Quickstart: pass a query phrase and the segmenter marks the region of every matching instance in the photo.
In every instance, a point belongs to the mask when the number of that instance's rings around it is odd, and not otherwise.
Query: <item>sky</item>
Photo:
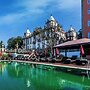
[[[57,20],[60,25],[62,25],[64,30],[67,31],[70,27],[71,24],[75,29],[77,32],[80,28],[81,30],[81,0],[0,0],[0,41],[2,40],[5,44],[6,46],[7,44],[7,40],[12,37],[22,36],[24,35],[24,31],[25,33],[28,27],[30,31],[33,32],[35,28],[41,26],[43,28],[48,18],[49,20],[51,13],[56,20]]]

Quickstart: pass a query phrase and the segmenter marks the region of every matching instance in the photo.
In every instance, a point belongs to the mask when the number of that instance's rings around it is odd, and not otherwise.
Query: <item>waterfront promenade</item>
[[[57,63],[43,62],[35,62],[31,61],[17,60],[0,60],[1,61],[3,61],[8,62],[6,61],[11,62],[15,62],[26,63],[33,64],[44,65],[51,66],[60,67],[73,69],[86,70],[90,71],[90,63],[87,65],[83,65],[69,64]]]

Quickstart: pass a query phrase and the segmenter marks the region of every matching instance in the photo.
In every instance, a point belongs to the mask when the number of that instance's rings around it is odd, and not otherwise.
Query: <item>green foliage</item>
[[[81,28],[78,32],[78,39],[81,39],[82,37],[82,30]]]
[[[18,48],[22,48],[23,44],[23,40],[22,37],[19,36],[15,38],[14,37],[10,38],[7,42],[8,45],[7,46],[8,49],[15,49],[17,44],[18,44]]]
[[[84,50],[86,55],[90,55],[90,48],[85,48]]]

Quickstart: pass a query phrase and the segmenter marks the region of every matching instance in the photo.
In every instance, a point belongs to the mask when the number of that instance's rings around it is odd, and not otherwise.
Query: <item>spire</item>
[[[29,29],[28,27],[26,33],[30,33]]]
[[[70,29],[68,30],[72,31],[76,30],[71,26],[73,25],[70,25]]]
[[[27,28],[25,36],[27,37],[31,35],[31,31],[30,33],[29,28]]]
[[[49,19],[49,21],[55,21],[55,19],[52,15],[52,13]]]

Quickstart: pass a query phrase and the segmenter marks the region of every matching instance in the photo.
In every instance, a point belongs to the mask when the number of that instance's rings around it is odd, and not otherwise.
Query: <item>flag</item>
[[[80,47],[80,53],[82,57],[84,54],[84,50],[82,44]]]
[[[2,56],[2,53],[0,51],[0,56]]]
[[[56,55],[59,55],[59,51],[57,47],[56,50]]]

